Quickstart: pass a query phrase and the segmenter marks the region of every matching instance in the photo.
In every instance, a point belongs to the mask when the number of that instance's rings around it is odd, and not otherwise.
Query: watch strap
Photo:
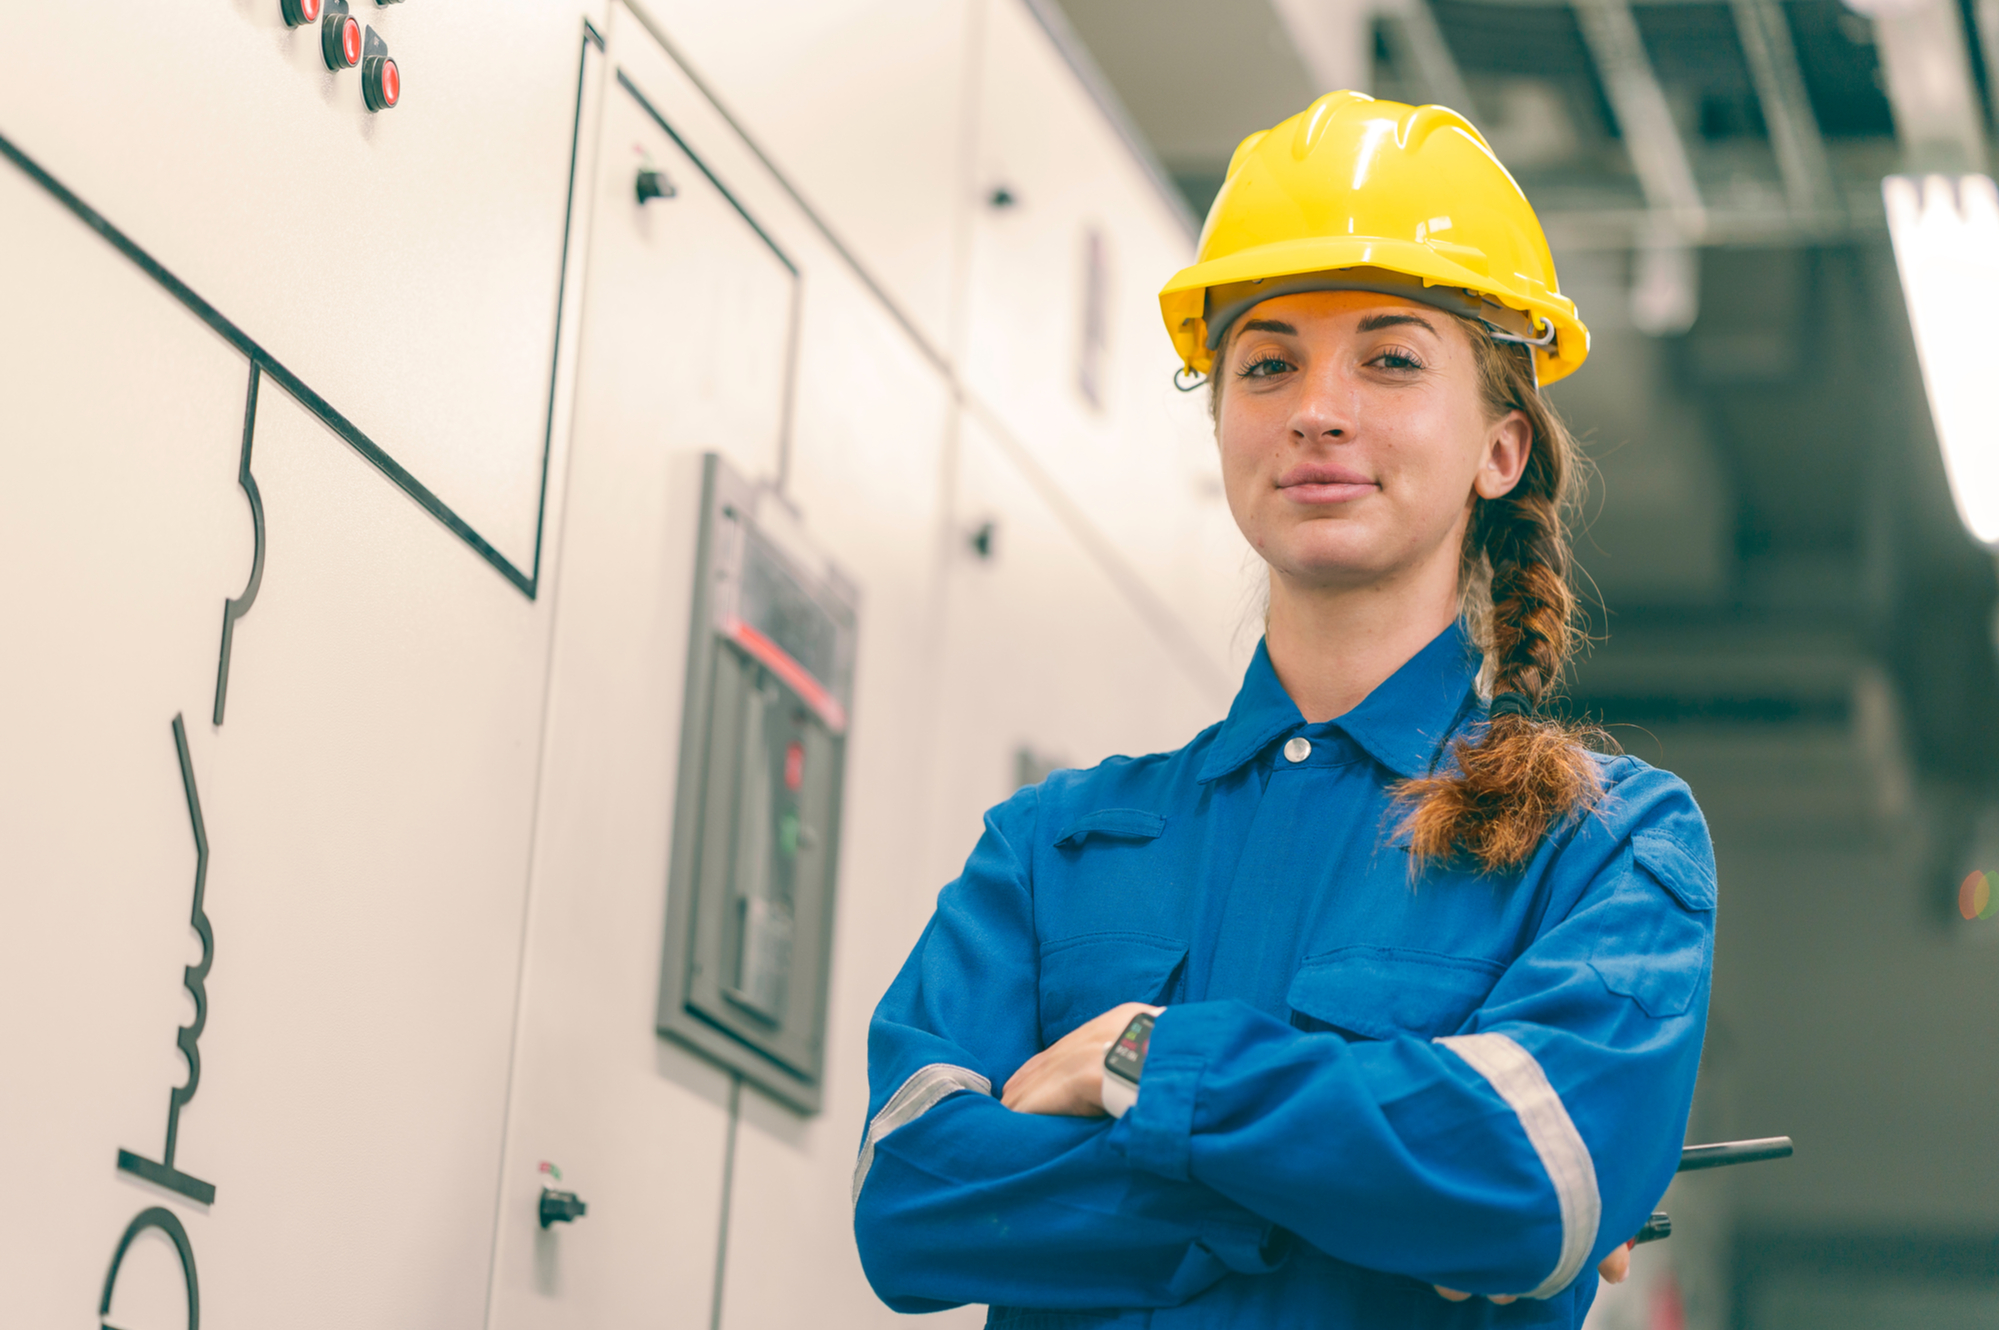
[[[1113,1118],[1121,1118],[1138,1102],[1139,1086],[1107,1068],[1104,1072],[1101,1093],[1101,1102],[1106,1112]]]

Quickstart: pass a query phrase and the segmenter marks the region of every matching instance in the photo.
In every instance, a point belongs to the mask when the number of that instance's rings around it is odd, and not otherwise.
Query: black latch
[[[638,203],[643,204],[654,199],[670,199],[676,196],[676,189],[664,172],[650,168],[642,168],[636,173],[635,192]]]
[[[545,1229],[555,1222],[570,1222],[587,1214],[587,1206],[573,1192],[559,1191],[545,1188],[541,1191],[539,1203],[540,1226]]]

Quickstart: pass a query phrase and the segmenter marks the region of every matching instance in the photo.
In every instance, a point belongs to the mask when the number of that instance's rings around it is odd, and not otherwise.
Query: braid
[[[1517,694],[1524,705],[1496,709],[1481,731],[1452,745],[1453,769],[1402,783],[1399,792],[1416,862],[1463,851],[1489,872],[1516,868],[1528,861],[1556,821],[1587,808],[1602,795],[1601,781],[1585,740],[1602,740],[1601,734],[1533,713],[1556,693],[1575,644],[1575,599],[1569,583],[1570,549],[1564,515],[1578,458],[1573,439],[1536,387],[1524,357],[1492,340],[1480,325],[1464,321],[1480,365],[1482,390],[1492,419],[1520,409],[1533,427],[1529,461],[1515,490],[1497,500],[1476,499],[1462,560],[1466,620],[1486,651],[1494,695]]]

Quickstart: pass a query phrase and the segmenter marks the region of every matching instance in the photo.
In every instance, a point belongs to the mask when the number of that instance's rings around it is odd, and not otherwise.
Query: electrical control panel
[[[820,1105],[825,1011],[846,739],[856,632],[856,594],[837,569],[813,553],[781,498],[742,479],[719,456],[706,457],[669,887],[668,922],[657,1023],[660,1033],[692,1046],[801,1110],[815,1112]]]

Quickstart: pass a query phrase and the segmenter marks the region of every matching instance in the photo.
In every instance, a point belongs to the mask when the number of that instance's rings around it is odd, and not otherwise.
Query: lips
[[[1326,504],[1350,502],[1377,491],[1380,485],[1369,477],[1350,468],[1320,463],[1302,463],[1290,469],[1277,479],[1277,488],[1291,501],[1306,504]]]

